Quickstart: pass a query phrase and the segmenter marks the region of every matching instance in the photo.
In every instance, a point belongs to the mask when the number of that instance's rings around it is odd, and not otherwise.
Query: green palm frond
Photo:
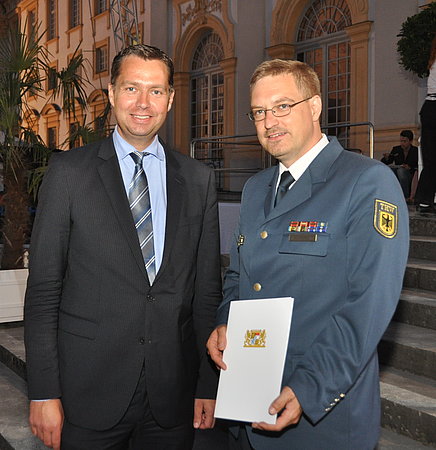
[[[86,101],[87,97],[85,87],[89,83],[84,66],[84,57],[79,51],[79,47],[77,47],[67,66],[58,72],[56,74],[57,81],[56,86],[53,92],[52,98],[60,97],[62,101],[62,109],[68,118],[76,118],[76,114],[77,102],[81,108],[86,108]]]

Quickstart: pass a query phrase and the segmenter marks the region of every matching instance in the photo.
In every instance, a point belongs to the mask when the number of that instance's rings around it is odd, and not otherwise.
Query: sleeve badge
[[[393,238],[397,235],[398,221],[398,210],[397,206],[387,202],[375,198],[374,211],[374,226],[377,232],[386,238]]]

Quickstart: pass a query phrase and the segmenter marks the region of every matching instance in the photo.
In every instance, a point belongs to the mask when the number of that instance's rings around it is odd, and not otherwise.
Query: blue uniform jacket
[[[381,163],[344,150],[334,137],[314,160],[276,208],[272,207],[278,171],[276,167],[264,170],[251,178],[244,188],[239,223],[224,286],[224,300],[218,311],[217,324],[226,323],[230,301],[237,300],[291,296],[295,299],[291,329],[282,384],[292,387],[305,412],[299,423],[282,433],[265,434],[248,428],[251,443],[257,449],[373,449],[377,442],[379,433],[380,409],[377,345],[391,319],[399,299],[408,253],[409,234],[407,209],[399,183],[390,169]],[[325,223],[325,229],[319,232],[289,231],[290,222],[310,222]],[[240,236],[244,244],[236,245]]]

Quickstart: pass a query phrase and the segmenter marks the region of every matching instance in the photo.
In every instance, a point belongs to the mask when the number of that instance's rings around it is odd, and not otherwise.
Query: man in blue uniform
[[[226,326],[230,301],[291,296],[295,299],[291,329],[280,397],[271,400],[270,414],[279,413],[276,424],[256,423],[240,427],[236,443],[238,448],[259,450],[292,449],[312,450],[373,449],[379,439],[380,405],[377,346],[395,310],[399,298],[408,252],[408,215],[402,191],[391,170],[381,163],[344,150],[335,138],[328,138],[321,133],[319,120],[322,108],[319,80],[315,72],[306,64],[296,61],[273,60],[262,63],[255,71],[251,80],[251,110],[248,117],[254,121],[260,144],[279,161],[278,166],[260,172],[248,181],[243,192],[239,224],[225,281],[223,302],[218,310],[217,327],[209,338],[208,349],[216,364],[222,369],[226,368],[222,355],[226,345]]]

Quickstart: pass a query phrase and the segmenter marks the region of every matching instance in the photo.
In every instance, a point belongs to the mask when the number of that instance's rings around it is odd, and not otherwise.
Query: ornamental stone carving
[[[186,23],[193,20],[197,20],[204,23],[206,14],[210,14],[216,12],[221,12],[222,8],[222,0],[195,0],[194,5],[190,4],[182,14],[182,24],[184,27]]]

